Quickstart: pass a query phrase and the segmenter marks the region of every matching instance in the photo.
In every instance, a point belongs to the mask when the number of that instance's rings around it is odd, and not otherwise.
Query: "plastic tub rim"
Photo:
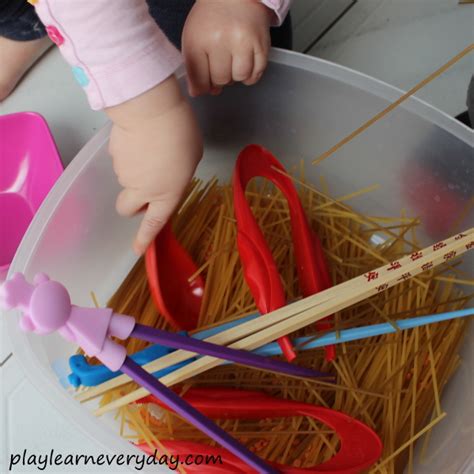
[[[406,91],[381,80],[351,68],[320,58],[293,51],[289,51],[277,48],[272,48],[269,60],[275,63],[301,69],[343,82],[365,91],[388,101],[387,106],[406,92]],[[439,126],[467,144],[474,145],[474,131],[463,123],[422,99],[412,95],[398,107],[405,108]],[[377,88],[366,88],[369,82]]]

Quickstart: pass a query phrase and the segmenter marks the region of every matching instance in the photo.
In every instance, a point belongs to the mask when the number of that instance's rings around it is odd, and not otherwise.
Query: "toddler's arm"
[[[124,189],[117,199],[117,210],[124,215],[132,215],[143,210],[145,214],[134,242],[136,252],[142,254],[174,210],[202,155],[202,141],[196,121],[189,105],[182,96],[173,73],[181,63],[181,57],[149,15],[146,0],[31,0],[47,29],[48,33],[72,67],[74,75],[85,91],[93,109],[105,109],[114,123],[110,141],[110,151],[113,157],[114,169]],[[291,0],[197,0],[187,21],[183,35],[183,44],[191,94],[196,95],[208,92],[218,93],[223,85],[237,80],[253,85],[265,70],[270,43],[269,26],[280,24],[287,12]]]
[[[143,210],[145,214],[134,242],[135,252],[142,253],[160,230],[176,206],[202,155],[202,144],[199,130],[190,106],[181,94],[173,74],[181,62],[181,54],[168,40],[149,15],[145,0],[36,0],[35,7],[49,34],[73,69],[74,75],[87,94],[92,109],[105,109],[113,123],[109,149],[113,158],[114,169],[124,189],[117,199],[117,210],[123,215],[131,215]]]
[[[35,8],[48,33],[72,68],[73,73],[87,95],[92,109],[97,110],[117,105],[134,98],[152,88],[174,73],[182,61],[180,53],[168,40],[149,14],[145,0],[35,0]]]

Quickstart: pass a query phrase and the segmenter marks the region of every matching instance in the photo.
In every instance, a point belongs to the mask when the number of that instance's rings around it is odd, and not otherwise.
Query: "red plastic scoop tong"
[[[320,421],[334,430],[339,437],[340,447],[336,455],[326,462],[310,468],[300,468],[269,463],[280,472],[288,474],[356,474],[369,467],[378,460],[382,452],[382,442],[375,432],[363,423],[335,410],[303,403],[274,398],[261,392],[247,391],[215,387],[192,388],[184,396],[185,400],[205,415],[215,419],[258,419],[302,416],[307,416]],[[170,454],[184,458],[189,454],[212,455],[221,457],[223,464],[193,465],[186,465],[186,472],[200,474],[205,469],[206,474],[248,474],[256,472],[235,456],[221,448],[209,446],[201,443],[175,440],[161,440],[160,442]],[[147,396],[136,403],[151,403],[164,407],[163,403],[152,396]],[[142,443],[137,446],[150,455],[155,451],[146,443]]]
[[[171,222],[168,222],[147,249],[145,259],[148,282],[151,294],[156,307],[167,321],[177,330],[192,330],[197,327],[204,290],[204,280],[199,274],[190,281],[189,278],[197,271],[197,267],[190,256],[177,240],[172,230]]]
[[[259,310],[263,314],[276,310],[286,304],[285,294],[277,267],[269,248],[247,201],[245,195],[245,188],[253,177],[262,177],[270,180],[281,190],[288,202],[290,212],[292,235],[300,287],[304,297],[309,296],[332,286],[327,264],[319,237],[311,229],[291,178],[280,172],[286,173],[284,168],[269,151],[259,145],[249,145],[239,154],[233,178],[234,200],[234,210],[238,229],[237,242],[245,278]],[[296,355],[288,337],[283,337],[278,341],[286,358],[291,361]],[[326,360],[333,360],[335,356],[334,345],[326,347]],[[317,330],[326,330],[332,328],[328,320],[317,323]]]

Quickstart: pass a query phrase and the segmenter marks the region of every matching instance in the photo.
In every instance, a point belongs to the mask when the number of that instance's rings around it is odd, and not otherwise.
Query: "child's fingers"
[[[137,233],[134,243],[134,251],[139,255],[143,254],[149,245],[155,238],[166,223],[170,217],[177,202],[166,200],[158,200],[149,203]]]
[[[237,54],[233,56],[232,65],[232,79],[237,82],[242,82],[247,80],[251,78],[254,67],[254,56],[252,51],[246,51],[245,53]]]
[[[228,84],[232,81],[232,57],[230,53],[225,50],[218,49],[209,55],[209,61],[210,81],[212,86],[222,87]]]
[[[256,83],[262,76],[267,66],[268,58],[268,51],[264,50],[254,50],[254,65],[252,73],[249,79],[242,82],[246,85],[252,85]]]
[[[142,255],[146,250],[148,246],[156,237],[163,226],[165,225],[166,221],[163,217],[162,210],[154,205],[154,203],[150,203],[141,222],[133,246],[134,250],[138,255]]]
[[[209,59],[205,51],[201,50],[202,51],[191,51],[185,54],[185,61],[187,73],[188,87],[189,94],[194,97],[209,92],[211,85],[209,70]]]
[[[118,196],[116,202],[116,209],[119,215],[126,217],[130,217],[133,216],[139,212],[146,206],[146,202],[135,190],[126,188],[121,191]]]

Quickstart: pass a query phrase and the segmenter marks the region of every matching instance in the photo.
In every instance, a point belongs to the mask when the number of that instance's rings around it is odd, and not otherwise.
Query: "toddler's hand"
[[[145,213],[134,242],[134,249],[138,254],[142,254],[160,231],[178,204],[184,190],[191,179],[202,154],[202,142],[199,128],[189,104],[181,94],[176,79],[172,76],[154,89],[132,100],[118,106],[107,109],[108,114],[114,123],[111,135],[109,149],[113,159],[114,169],[124,190],[118,196],[116,206],[119,213],[125,216],[131,216],[141,211]]]
[[[197,0],[187,19],[183,32],[182,44],[185,63],[188,75],[188,86],[190,95],[195,96],[207,93],[218,94],[224,85],[234,82],[242,82],[247,85],[255,84],[262,75],[266,67],[268,54],[270,46],[270,35],[269,30],[273,12],[257,0]]]

